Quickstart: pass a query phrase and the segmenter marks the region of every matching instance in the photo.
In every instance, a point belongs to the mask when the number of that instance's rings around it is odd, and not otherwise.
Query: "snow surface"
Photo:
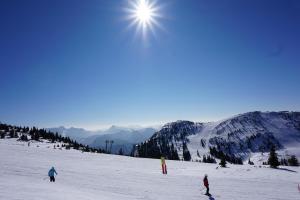
[[[160,160],[152,159],[134,158],[122,156],[88,153],[81,153],[81,151],[53,149],[53,144],[45,143],[32,143],[29,148],[26,143],[18,142],[14,139],[0,139],[0,200],[72,200],[76,199],[85,200],[182,200],[263,200],[291,200],[300,199],[300,193],[296,187],[300,182],[300,167],[287,167],[280,169],[272,169],[264,167],[245,165],[228,165],[228,168],[217,168],[218,164],[209,164],[193,162],[167,161],[168,175],[161,175]],[[203,195],[204,191],[202,180],[204,174],[208,174],[212,198]],[[55,183],[50,183],[47,176],[47,172],[51,166],[55,167],[58,173]]]

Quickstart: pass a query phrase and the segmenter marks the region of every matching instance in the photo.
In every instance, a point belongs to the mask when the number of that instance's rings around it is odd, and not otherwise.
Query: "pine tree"
[[[5,138],[5,133],[4,132],[0,132],[0,138],[3,139]]]
[[[9,134],[10,138],[14,138],[15,135],[13,130],[10,130]]]
[[[124,149],[120,148],[118,154],[120,155],[124,155],[123,150]]]
[[[268,164],[269,164],[271,168],[277,168],[279,165],[280,164],[278,160],[277,154],[275,150],[275,148],[273,145],[270,150],[269,158],[268,160]]]
[[[250,159],[249,157],[248,164],[250,165],[254,165],[254,164]]]
[[[184,161],[190,161],[191,160],[191,156],[186,144],[185,142],[183,145],[183,155]]]
[[[22,134],[19,140],[24,141],[28,141],[28,139],[26,135]]]
[[[290,159],[288,159],[288,162],[289,166],[299,166],[299,163],[295,155],[292,155]]]
[[[280,165],[284,166],[288,166],[288,161],[284,158],[280,160]]]
[[[171,155],[170,159],[173,160],[179,160],[179,158],[177,150],[175,148],[173,143],[172,142],[171,149]]]
[[[224,155],[221,159],[220,163],[219,163],[221,167],[226,167],[226,163],[227,165],[225,158],[225,157]]]
[[[208,155],[206,159],[206,162],[209,163],[216,163],[216,161],[212,156]]]

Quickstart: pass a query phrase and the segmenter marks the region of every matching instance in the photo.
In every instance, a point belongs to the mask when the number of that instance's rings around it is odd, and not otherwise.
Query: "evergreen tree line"
[[[243,162],[242,158],[236,157],[233,155],[229,155],[220,150],[218,150],[214,147],[210,147],[210,154],[215,157],[222,160],[228,161],[229,163],[236,164],[241,164],[242,166]]]
[[[202,160],[198,160],[198,162],[209,163],[217,163],[215,158],[209,155],[203,155],[203,156]],[[200,158],[201,157],[198,150],[197,151],[197,156]]]
[[[204,163],[217,163],[215,159],[216,158],[211,157],[213,156],[207,155],[208,156],[204,155],[202,161]]]
[[[138,156],[148,158],[155,158],[159,159],[162,156],[166,157],[166,159],[173,160],[179,160],[179,157],[173,143],[170,145],[163,139],[158,140],[157,138],[153,139],[153,138],[136,146],[134,149],[138,151]],[[216,158],[220,159],[220,165],[225,168],[227,162],[234,164],[243,164],[242,158],[237,157],[233,155],[229,155],[220,150],[215,147],[210,147],[210,152],[211,156],[209,155],[204,155],[201,162],[208,163],[216,163]],[[277,168],[279,165],[292,166],[299,166],[299,163],[295,155],[294,155],[287,159],[284,158],[279,161],[275,150],[275,146],[270,147],[270,155],[268,161],[262,164],[269,165],[273,168]],[[190,153],[185,142],[183,144],[183,159],[186,161],[190,161],[191,157]],[[249,166],[254,164],[249,158],[248,162]],[[198,150],[197,152],[198,157],[200,157]],[[131,155],[133,156],[133,152]]]
[[[71,149],[71,148],[85,152],[105,153],[105,151],[101,149],[93,148],[89,147],[88,145],[84,145],[77,142],[77,141],[73,140],[68,137],[64,137],[56,133],[51,132],[44,129],[39,129],[35,127],[30,128],[28,127],[21,127],[13,126],[5,124],[0,124],[0,138],[3,139],[6,137],[15,138],[20,138],[17,140],[22,141],[31,141],[29,140],[39,141],[46,140],[52,143],[59,142],[60,142],[64,143],[63,147],[67,149]]]
[[[236,130],[232,132],[227,134],[227,140],[223,138],[215,137],[209,139],[209,143],[216,147],[217,151],[229,155],[233,155],[236,153],[243,153],[248,151],[255,152],[269,152],[272,146],[274,146],[277,148],[282,148],[282,146],[279,142],[274,136],[273,133],[269,132],[259,132],[246,137],[242,139],[236,140],[236,134],[239,135],[243,132],[239,129]],[[205,145],[205,141],[201,140],[200,142],[203,148]]]
[[[150,158],[154,158],[158,159],[162,157],[162,156],[169,160],[179,160],[178,152],[177,151],[172,142],[171,145],[162,137],[163,138],[153,138],[138,145],[134,147],[131,156],[134,156],[134,151],[138,151],[138,157]],[[186,141],[185,143],[184,141],[182,145],[183,151],[183,160],[186,161],[190,161],[191,159],[191,155],[187,147]],[[202,159],[202,162],[207,163],[216,163],[216,159],[209,155],[204,155]],[[198,155],[200,157],[199,152]]]
[[[298,160],[295,155],[292,155],[290,158],[286,159],[287,158],[282,158],[280,161],[280,165],[285,166],[299,166],[299,164]]]
[[[175,148],[173,143],[169,144],[165,138],[163,137],[161,138],[152,138],[136,146],[133,150],[138,152],[138,156],[140,157],[149,158],[156,158],[158,159],[162,157],[163,155],[166,159],[173,160],[179,160],[179,157],[176,148]],[[133,155],[133,151],[132,153],[131,155]]]
[[[278,158],[275,147],[273,146],[270,151],[269,157],[267,163],[264,162],[263,164],[268,165],[270,165],[271,168],[276,168],[280,165],[289,166],[299,166],[299,163],[295,155],[292,155],[290,158],[286,159],[284,158],[279,161]]]
[[[163,127],[160,131],[156,132],[149,140],[141,143],[136,146],[135,145],[131,154],[132,156],[138,154],[139,157],[152,158],[159,158],[163,156],[167,159],[172,160],[179,160],[178,153],[174,143],[178,144],[182,142],[183,154],[183,158],[186,162],[191,160],[191,156],[186,145],[188,141],[187,136],[188,136],[197,132],[198,128],[193,122],[185,121],[177,121],[179,122],[172,123],[167,126]]]

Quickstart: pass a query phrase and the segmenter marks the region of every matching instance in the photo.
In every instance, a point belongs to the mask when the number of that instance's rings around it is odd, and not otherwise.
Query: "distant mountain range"
[[[90,131],[80,128],[67,128],[63,127],[43,129],[39,130],[35,128],[13,126],[0,123],[0,138],[20,138],[27,142],[28,138],[33,140],[48,139],[52,141],[58,141],[63,140],[56,135],[51,133],[57,133],[64,137],[64,141],[71,144],[78,149],[87,150],[94,150],[101,149],[109,153],[118,154],[121,150],[122,154],[128,155],[134,152],[134,156],[156,158],[164,156],[168,159],[179,160],[203,161],[206,157],[211,161],[216,158],[218,159],[226,157],[229,162],[239,164],[249,158],[253,159],[259,163],[265,162],[267,158],[268,153],[272,147],[276,148],[279,157],[286,159],[294,155],[300,159],[300,112],[291,112],[287,111],[275,112],[264,112],[256,111],[237,115],[220,121],[207,123],[187,121],[179,121],[168,123],[160,128],[133,128],[113,126],[106,130],[96,131]],[[47,130],[53,132],[48,134]],[[77,141],[77,143],[70,140],[71,139]]]
[[[241,114],[221,121],[208,123],[197,123],[189,121],[178,121],[166,124],[147,141],[140,144],[136,150],[140,157],[159,157],[163,155],[170,159],[178,158],[183,159],[186,152],[190,155],[190,159],[195,160],[201,160],[204,155],[211,155],[215,157],[220,156],[220,152],[232,157],[241,158],[244,160],[250,157],[254,153],[259,153],[268,152],[273,145],[278,150],[282,150],[286,156],[294,154],[300,157],[300,112],[289,112],[285,111],[279,112],[261,112],[257,111]]]
[[[90,131],[80,128],[67,128],[61,127],[48,129],[54,132],[58,132],[60,135],[69,137],[85,145],[89,145],[90,147],[101,148],[116,154],[122,149],[123,153],[128,155],[132,152],[134,145],[139,144],[133,149],[142,157],[152,157],[157,158],[163,155],[170,159],[184,159],[187,152],[190,156],[190,160],[202,160],[203,156],[211,155],[216,158],[220,157],[220,152],[232,157],[240,158],[244,160],[250,157],[256,153],[261,153],[268,152],[273,145],[283,154],[286,155],[296,154],[300,159],[300,112],[290,112],[286,111],[278,112],[262,112],[256,111],[237,115],[227,119],[216,122],[205,123],[188,121],[178,121],[165,124],[162,128],[133,128],[113,126],[106,130],[98,131]],[[113,141],[113,143],[106,146],[106,141]]]
[[[55,128],[47,128],[49,131],[57,133],[65,137],[70,137],[70,138],[75,140],[80,141],[86,138],[94,135],[101,134],[101,132],[99,131],[94,131],[96,132],[86,130],[82,128],[76,128],[72,127],[70,128],[66,128],[62,126]]]
[[[108,130],[90,131],[80,128],[72,128],[74,127],[68,128],[63,127],[53,128],[46,129],[55,132],[61,135],[75,140],[80,143],[91,146],[90,147],[106,149],[110,152],[115,154],[119,153],[121,148],[124,154],[130,154],[134,145],[142,142],[150,138],[158,129],[152,128],[132,128],[124,127],[112,126]],[[109,142],[106,147],[106,141],[113,141],[112,145]]]

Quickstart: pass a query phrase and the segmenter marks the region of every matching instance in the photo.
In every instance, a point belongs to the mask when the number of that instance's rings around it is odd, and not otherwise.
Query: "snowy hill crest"
[[[293,149],[293,153],[298,155],[300,144],[300,112],[262,112],[256,111],[238,115],[220,122],[212,123],[198,123],[187,121],[179,121],[167,124],[159,131],[155,133],[147,143],[147,157],[151,157],[152,151],[159,152],[167,157],[174,157],[168,153],[176,151],[180,159],[183,159],[184,151],[189,151],[191,155],[191,159],[196,160],[201,156],[211,154],[215,156],[212,150],[221,151],[228,155],[245,159],[249,157],[251,153],[268,152],[273,145],[279,150],[288,150]],[[138,149],[140,156],[145,157],[145,147],[146,143],[142,143]],[[158,153],[154,154],[158,157]]]

